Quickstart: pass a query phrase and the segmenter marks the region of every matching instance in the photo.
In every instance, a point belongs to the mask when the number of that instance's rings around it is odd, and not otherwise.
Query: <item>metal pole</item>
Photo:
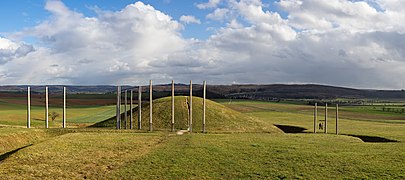
[[[49,99],[48,90],[48,86],[46,86],[45,89],[45,127],[48,128],[49,128]]]
[[[63,122],[62,127],[65,128],[66,128],[66,87],[63,87]]]
[[[189,130],[191,134],[192,132],[192,80],[190,80],[190,103],[189,108],[190,106],[190,112],[189,117],[190,115],[189,119],[190,123],[189,121]]]
[[[124,124],[123,122],[124,129],[127,129],[127,90],[125,90],[124,93]]]
[[[325,130],[324,128],[324,133],[327,133],[327,116],[328,116],[327,112],[328,106],[326,102],[325,104],[325,128],[324,126]]]
[[[150,109],[149,124],[149,131],[152,131],[152,112],[153,108],[152,107],[152,103],[153,99],[151,98],[153,98],[152,93],[152,80],[150,80],[150,84],[149,91],[150,92],[149,95],[150,96],[149,99],[150,103],[149,101]]]
[[[140,131],[142,124],[141,126],[142,121],[141,117],[142,117],[141,113],[142,103],[141,104],[142,100],[142,88],[143,87],[139,86],[138,91],[138,128]]]
[[[338,110],[339,108],[337,103],[336,106],[336,135],[338,135],[338,122],[339,116],[338,118],[339,114],[338,116]]]
[[[314,133],[316,133],[317,123],[317,103],[315,103],[314,110],[314,121],[313,124],[314,122],[313,128],[314,126]]]
[[[30,118],[31,112],[31,101],[30,92],[30,88],[28,85],[27,92],[27,128],[30,128],[30,120],[31,116]]]
[[[133,129],[133,111],[131,110],[133,110],[132,106],[133,108],[133,90],[131,90],[130,93],[130,129]]]
[[[175,130],[175,123],[174,125],[175,121],[175,117],[174,112],[175,114],[174,105],[174,80],[172,80],[172,89],[171,87],[172,93],[172,100],[171,98],[172,102],[172,116],[171,129],[173,133]]]
[[[120,86],[117,86],[117,97],[116,112],[116,129],[120,129],[120,118],[121,116],[120,113],[121,115],[120,110],[120,96],[121,96],[120,94],[121,90]]]
[[[202,132],[205,133],[206,131],[206,129],[205,124],[206,124],[205,120],[206,116],[205,117],[206,111],[206,81],[204,81],[203,84],[203,123]]]

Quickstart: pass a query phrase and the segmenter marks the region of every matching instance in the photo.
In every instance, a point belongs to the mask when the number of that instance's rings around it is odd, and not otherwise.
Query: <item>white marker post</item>
[[[120,120],[121,122],[120,117],[121,117],[120,108],[121,102],[120,104],[121,94],[121,88],[118,84],[117,89],[117,97],[116,112],[116,129],[120,129]]]
[[[28,85],[27,90],[27,128],[30,128],[30,120],[31,116],[30,118],[31,112],[31,101],[30,92],[30,88]]]
[[[65,128],[66,128],[66,87],[63,87],[63,120],[62,127]]]
[[[190,80],[190,103],[189,101],[190,105],[189,103],[190,112],[189,117],[190,115],[189,119],[190,123],[189,121],[189,130],[191,134],[192,132],[192,80]]]
[[[130,129],[133,129],[133,111],[132,113],[133,105],[133,90],[131,90],[130,93]]]
[[[124,93],[124,121],[123,126],[124,124],[124,129],[127,129],[127,90],[125,90]]]
[[[206,131],[206,124],[205,120],[206,116],[205,117],[206,111],[206,81],[203,81],[203,116],[202,120],[203,120],[202,132],[205,133]]]
[[[171,98],[172,102],[172,114],[171,129],[173,133],[175,130],[175,123],[174,125],[175,121],[175,117],[174,112],[175,114],[174,105],[174,80],[172,80],[172,88],[171,86],[172,94],[172,100]]]
[[[324,128],[324,133],[327,133],[327,116],[328,116],[327,112],[328,106],[326,102],[325,104],[325,128],[324,126],[325,130]]]
[[[338,115],[339,117],[338,112],[339,107],[337,103],[336,106],[336,135],[338,135],[338,120],[339,118]]]
[[[45,127],[48,128],[49,128],[49,99],[48,90],[48,86],[46,86],[45,89]]]
[[[141,125],[142,121],[142,117],[141,113],[142,114],[141,110],[142,106],[142,88],[140,85],[138,88],[138,129],[141,130],[142,124]]]
[[[149,131],[152,131],[153,130],[152,125],[152,109],[153,111],[152,103],[153,99],[151,98],[153,98],[152,91],[152,80],[150,80],[150,84],[149,91],[150,92],[149,95],[150,96],[149,99],[150,103],[149,101],[150,109],[149,124]]]
[[[314,133],[316,133],[317,123],[317,103],[315,103],[314,110],[314,121],[313,124],[314,122],[313,128],[314,126]]]

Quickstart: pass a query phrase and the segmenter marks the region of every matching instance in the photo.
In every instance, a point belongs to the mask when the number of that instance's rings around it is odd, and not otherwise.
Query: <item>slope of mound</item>
[[[259,120],[228,108],[211,100],[206,100],[206,131],[227,132],[280,132],[280,130],[273,126],[267,126]],[[165,97],[153,101],[153,129],[171,129],[171,97]],[[189,100],[187,96],[175,96],[175,126],[176,130],[188,128],[188,107],[187,103]],[[203,99],[198,97],[193,97],[193,132],[202,132],[202,123]],[[148,129],[149,125],[149,103],[145,102],[142,106],[141,112],[142,118],[142,129]],[[116,127],[115,117],[91,126],[93,127]],[[134,128],[137,128],[138,114],[138,108],[133,108],[133,120]],[[127,123],[127,127],[129,127],[129,123]]]

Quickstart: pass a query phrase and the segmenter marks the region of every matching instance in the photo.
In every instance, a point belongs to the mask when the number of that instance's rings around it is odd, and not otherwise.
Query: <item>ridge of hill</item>
[[[207,96],[211,99],[227,98],[248,99],[264,100],[281,99],[334,99],[338,98],[359,99],[394,99],[405,100],[405,90],[386,90],[364,89],[359,89],[324,85],[312,84],[269,84],[265,85],[251,84],[243,84],[239,85],[207,85]],[[68,86],[68,94],[112,94],[116,92],[116,86],[102,85],[98,86]],[[168,96],[171,94],[171,85],[169,84],[153,85],[154,96],[153,98],[155,99]],[[0,86],[0,92],[6,93],[23,94],[26,90],[27,85],[19,85],[17,86]],[[176,95],[188,95],[189,91],[189,84],[175,84],[175,89]],[[202,95],[202,84],[193,84],[193,95],[201,97]],[[54,93],[59,93],[63,91],[63,86],[59,85],[49,86],[49,90]],[[31,86],[32,94],[44,92],[44,86]],[[138,91],[138,86],[122,86],[122,90],[131,90]],[[143,85],[143,92],[148,93],[148,87]]]

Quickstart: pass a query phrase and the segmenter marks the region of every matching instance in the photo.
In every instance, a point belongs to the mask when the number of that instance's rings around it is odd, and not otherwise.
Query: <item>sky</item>
[[[401,0],[213,0],[146,0],[142,1],[124,0],[89,0],[85,1],[71,0],[20,0],[18,1],[0,1],[0,85],[29,84],[35,85],[54,84],[79,85],[146,85],[151,78],[155,83],[170,83],[172,79],[179,83],[187,83],[191,79],[195,83],[201,83],[204,79],[209,84],[271,84],[275,83],[292,84],[301,84],[314,83],[359,88],[388,89],[405,89],[405,1]]]

